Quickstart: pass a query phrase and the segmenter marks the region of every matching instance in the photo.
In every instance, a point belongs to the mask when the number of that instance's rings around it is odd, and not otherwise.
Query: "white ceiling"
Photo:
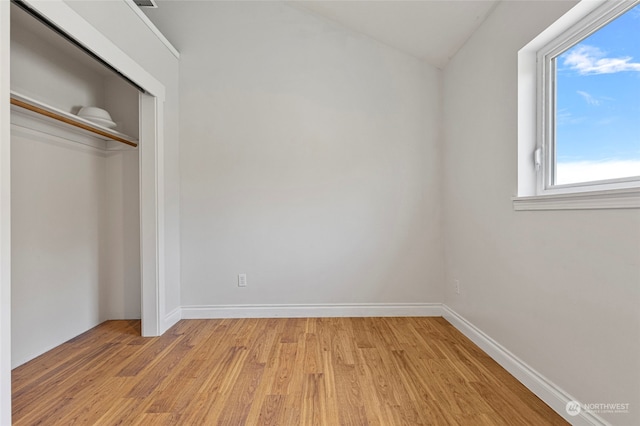
[[[500,0],[293,0],[285,2],[290,6],[338,23],[343,26],[370,37],[399,50],[421,59],[439,68],[443,68],[498,4]],[[167,8],[176,6],[176,0],[156,0],[160,9],[142,9],[158,26],[158,18]],[[164,28],[159,25],[162,31],[167,31],[167,36],[171,36],[171,28]],[[182,6],[188,7],[186,0]]]
[[[421,0],[407,1],[401,0],[369,1],[365,0],[353,1],[293,1],[287,3],[294,7],[305,10],[332,20],[393,47],[424,60],[441,69],[480,25],[496,6],[499,0]]]

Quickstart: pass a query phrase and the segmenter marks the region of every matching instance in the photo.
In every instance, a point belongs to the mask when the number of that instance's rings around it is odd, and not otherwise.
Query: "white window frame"
[[[552,185],[553,168],[555,164],[554,145],[555,122],[554,95],[555,72],[552,59],[638,4],[640,0],[590,1],[583,0],[523,48],[518,55],[518,196],[513,198],[514,209],[523,210],[640,208],[640,181],[638,177],[559,185]]]

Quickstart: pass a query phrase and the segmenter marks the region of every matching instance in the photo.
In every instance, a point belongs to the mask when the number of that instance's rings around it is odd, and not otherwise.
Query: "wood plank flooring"
[[[300,319],[256,319],[182,320],[160,338],[141,338],[139,321],[108,321],[13,371],[13,417],[15,425],[284,425],[558,425],[567,423],[458,331],[442,318],[304,318]]]

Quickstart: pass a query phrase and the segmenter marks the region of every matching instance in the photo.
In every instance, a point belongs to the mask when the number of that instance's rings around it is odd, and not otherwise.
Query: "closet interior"
[[[139,173],[138,150],[139,124],[139,89],[16,4],[11,4],[11,101],[12,309],[12,365],[18,366],[106,320],[141,318]]]

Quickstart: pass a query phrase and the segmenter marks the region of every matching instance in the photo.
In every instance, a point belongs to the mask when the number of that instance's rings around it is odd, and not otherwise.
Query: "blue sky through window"
[[[563,53],[556,60],[556,184],[572,183],[635,176],[640,175],[640,5],[638,5]]]

